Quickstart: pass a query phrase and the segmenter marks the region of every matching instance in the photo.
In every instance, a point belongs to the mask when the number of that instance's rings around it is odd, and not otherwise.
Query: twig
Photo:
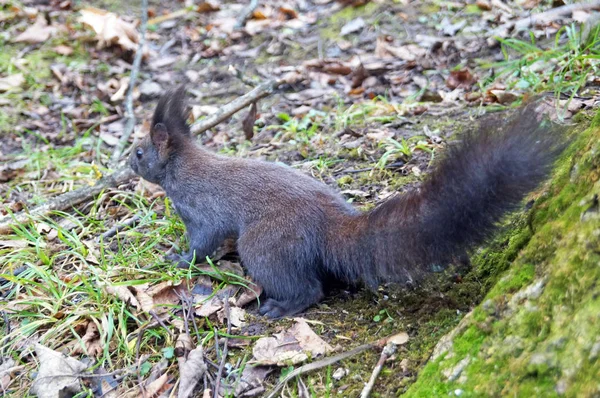
[[[244,26],[246,21],[251,15],[254,11],[258,5],[258,0],[251,0],[250,4],[244,9],[238,18],[235,25],[235,29],[239,29],[243,27]]]
[[[126,182],[135,177],[135,173],[128,167],[124,167],[105,177],[100,180],[93,186],[85,187],[59,195],[45,203],[34,208],[28,212],[24,211],[20,213],[10,215],[0,219],[0,234],[9,234],[12,230],[11,226],[17,224],[25,224],[32,218],[36,216],[46,215],[52,211],[59,210],[64,210],[83,202],[85,200],[98,194],[107,188],[117,186]]]
[[[60,195],[43,204],[36,207],[27,212],[22,212],[17,214],[13,214],[0,219],[0,235],[12,232],[12,226],[16,224],[24,224],[35,216],[46,215],[52,211],[59,210],[65,210],[83,202],[89,198],[98,194],[107,188],[114,187],[129,181],[137,176],[127,165],[116,170],[113,174],[106,176],[100,180],[94,186],[81,188]],[[218,112],[207,118],[194,123],[192,130],[196,135],[217,125],[242,109],[261,98],[268,96],[277,88],[286,82],[282,79],[280,80],[269,80],[262,83],[249,92],[237,98],[226,105],[220,108]]]
[[[224,339],[224,347],[221,356],[221,360],[215,382],[214,398],[219,398],[219,390],[221,382],[221,379],[226,360],[227,360],[228,346],[228,337],[226,336]],[[229,291],[225,299],[224,311],[227,318],[227,335],[231,334],[231,319],[229,299]]]
[[[590,1],[560,6],[547,11],[529,16],[518,20],[501,25],[492,31],[492,36],[497,35],[506,30],[513,28],[518,31],[519,30],[525,29],[533,25],[544,22],[550,22],[564,15],[570,14],[574,11],[587,10],[598,8],[600,8],[600,1],[594,0],[595,1]]]
[[[133,96],[134,88],[139,71],[143,55],[145,43],[148,17],[148,0],[141,0],[142,4],[140,34],[140,40],[137,48],[135,57],[130,74],[128,91],[126,97],[125,104],[127,121],[122,134],[112,156],[110,165],[114,168],[118,163],[125,147],[134,129],[136,121],[133,108]]]
[[[373,371],[368,383],[364,388],[361,393],[360,398],[368,398],[379,374],[381,371],[387,359],[391,356],[396,352],[396,344],[389,342],[383,349],[379,360]]]
[[[110,238],[114,236],[119,232],[126,228],[135,225],[139,221],[141,217],[141,213],[137,213],[132,217],[125,221],[124,222],[115,224],[112,228],[101,235],[99,240],[104,240]]]
[[[231,65],[230,64],[228,69],[232,75],[246,85],[250,87],[256,87],[257,83],[246,77],[240,70]]]
[[[166,15],[159,16],[151,19],[148,22],[149,25],[155,25],[164,22],[168,20],[175,19],[184,16],[189,13],[195,9],[192,7],[185,7],[187,8],[177,10],[173,12]]]
[[[262,83],[249,92],[237,98],[221,108],[212,115],[204,119],[199,120],[192,125],[191,130],[194,134],[199,134],[215,126],[228,118],[240,110],[245,108],[254,102],[269,95],[277,88],[285,83],[285,80],[281,79],[276,79],[274,80],[269,80]]]
[[[356,355],[373,348],[385,346],[389,337],[387,337],[372,343],[365,344],[343,353],[301,366],[288,374],[270,391],[266,398],[275,398],[280,390],[285,386],[287,382],[297,376],[328,366]]]

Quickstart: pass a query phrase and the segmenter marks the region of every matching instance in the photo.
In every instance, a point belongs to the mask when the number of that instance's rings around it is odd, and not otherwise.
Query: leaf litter
[[[244,119],[235,116],[200,137],[207,148],[290,163],[335,186],[344,186],[347,197],[366,207],[394,191],[411,189],[412,180],[398,187],[397,179],[420,178],[431,160],[430,151],[442,145],[448,134],[430,133],[437,128],[425,117],[477,107],[507,105],[521,100],[532,83],[511,75],[490,84],[502,52],[482,34],[497,27],[500,38],[527,37],[503,26],[523,18],[520,8],[493,1],[479,1],[458,18],[442,10],[433,18],[418,7],[375,2],[262,2],[237,29],[242,4],[206,2],[181,10],[162,5],[148,11],[154,20],[141,72],[147,84],[134,89],[135,113],[148,120],[161,89],[188,78],[200,95],[193,105],[195,121],[215,113],[223,102],[247,91],[247,85],[225,71],[230,64],[255,79],[284,78],[290,87],[256,104]],[[312,309],[305,317],[324,320],[317,333],[304,321],[295,319],[293,327],[274,329],[253,314],[262,289],[245,279],[237,258],[220,260],[221,275],[209,263],[193,270],[195,276],[171,272],[159,256],[129,255],[121,272],[102,271],[132,248],[137,247],[160,226],[167,235],[142,251],[162,254],[181,243],[181,225],[166,233],[174,215],[161,190],[137,189],[134,181],[104,195],[101,201],[83,204],[67,225],[45,220],[2,239],[1,251],[8,254],[9,269],[25,264],[33,264],[21,279],[1,286],[3,297],[8,297],[11,330],[21,330],[14,315],[47,308],[51,291],[22,289],[28,282],[47,282],[49,263],[59,283],[78,289],[91,279],[105,299],[123,310],[110,313],[111,322],[92,315],[68,315],[72,304],[58,304],[52,320],[78,321],[74,334],[46,323],[38,330],[49,333],[51,347],[70,353],[68,358],[53,350],[50,362],[40,360],[49,352],[36,353],[40,368],[46,363],[61,363],[77,357],[94,357],[103,364],[133,365],[118,359],[142,337],[141,351],[153,351],[173,343],[156,321],[151,338],[141,325],[157,319],[186,337],[185,356],[178,357],[179,373],[160,367],[144,383],[148,395],[170,391],[179,376],[179,396],[210,390],[197,374],[217,375],[209,361],[218,359],[228,322],[238,338],[229,338],[227,345],[241,352],[239,358],[256,351],[253,360],[271,364],[260,367],[228,359],[224,380],[238,383],[234,395],[263,393],[270,373],[280,373],[271,365],[286,366],[333,352],[336,335],[351,334],[382,317],[378,311],[392,304],[379,298],[349,315],[342,304],[328,299],[320,308],[341,314],[342,322]],[[0,8],[0,16],[11,53],[10,66],[0,65],[0,129],[7,137],[0,145],[2,192],[10,211],[17,211],[74,187],[89,185],[108,172],[107,160],[123,132],[123,104],[128,86],[131,57],[139,41],[137,14],[72,6],[69,2],[27,3]],[[380,329],[350,339],[369,341],[376,335],[412,325],[410,315],[421,311],[410,303],[411,293],[405,293],[409,299]],[[100,250],[94,236],[146,205],[150,210],[137,226],[123,229]],[[535,23],[530,32],[538,40],[552,35],[572,21],[589,20],[589,11],[578,11],[554,21]],[[566,118],[596,105],[596,92],[584,86],[578,96],[562,102]],[[40,337],[35,333],[20,341],[12,332],[10,345],[22,356],[18,366],[35,367],[35,360],[27,351]],[[564,67],[555,56],[521,70],[545,78]],[[0,372],[0,382],[23,391],[29,386],[22,376]],[[35,169],[10,158],[24,149],[39,153]],[[114,390],[136,396],[140,392],[121,380]],[[142,374],[146,361],[134,352],[127,352]],[[129,340],[116,342],[106,331],[115,327]],[[405,389],[394,382],[380,388],[383,395]],[[414,363],[401,379],[413,380],[419,363]],[[64,377],[76,388],[87,388],[74,377]],[[87,291],[79,291],[73,300],[86,300]],[[149,126],[140,125],[135,136],[143,136]],[[405,124],[405,117],[417,117],[417,125]],[[124,310],[132,315],[112,324]],[[487,66],[473,61],[480,56],[489,61]],[[411,339],[425,329],[410,329]],[[400,346],[409,338],[405,332],[398,339]],[[75,363],[69,365],[81,372],[87,368]],[[168,278],[154,277],[159,268]],[[103,352],[116,352],[108,361]],[[440,306],[456,311],[451,303]],[[91,306],[99,313],[108,308]],[[232,281],[237,288],[225,291]],[[539,7],[531,1],[524,8]],[[402,164],[393,169],[379,166]],[[384,156],[388,164],[376,164]]]

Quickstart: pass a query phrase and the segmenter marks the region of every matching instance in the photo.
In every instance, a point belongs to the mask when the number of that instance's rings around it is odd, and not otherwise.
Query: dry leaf
[[[18,88],[22,86],[25,81],[23,74],[19,73],[17,74],[11,75],[1,78],[0,79],[0,92],[4,92]]]
[[[138,33],[134,24],[126,22],[120,18],[117,14],[94,8],[89,7],[80,11],[81,15],[79,21],[90,26],[95,31],[98,42],[98,47],[101,48],[116,44],[125,50],[136,50],[139,39]]]
[[[47,41],[50,37],[52,35],[56,32],[56,28],[48,25],[45,15],[39,15],[36,20],[34,24],[29,27],[23,32],[13,39],[14,42],[23,42],[35,44]]]
[[[468,88],[472,86],[476,82],[476,78],[472,75],[468,69],[459,70],[451,71],[449,76],[446,81],[447,88],[455,89],[460,87],[463,88]]]
[[[65,45],[59,45],[55,47],[54,46],[53,50],[60,55],[68,56],[72,54],[74,52],[73,48],[70,47]]]
[[[129,304],[134,306],[137,310],[141,310],[141,306],[137,299],[132,291],[130,291],[128,286],[123,286],[119,285],[115,286],[109,285],[105,285],[104,288],[107,293],[114,295],[123,301]]]
[[[145,396],[150,397],[157,395],[163,388],[167,382],[168,380],[168,376],[166,373],[161,376],[145,387]]]
[[[197,347],[189,352],[186,360],[180,366],[180,381],[178,393],[178,398],[184,398],[191,397],[197,384],[207,370],[207,366],[204,361],[202,347]]]
[[[202,317],[207,317],[214,314],[222,308],[223,308],[223,301],[218,297],[214,296],[208,301],[203,303],[200,307],[195,310],[195,315]]]
[[[36,377],[31,388],[31,392],[35,394],[40,398],[57,398],[65,396],[73,396],[81,391],[81,387],[80,378],[76,376],[85,370],[88,366],[73,358],[66,357],[62,354],[36,343],[35,349],[40,367]],[[72,378],[64,375],[74,375]],[[58,375],[62,377],[53,377]]]
[[[266,337],[258,339],[253,349],[253,355],[258,364],[265,365],[269,365],[286,366],[292,364],[297,364],[304,361],[308,358],[308,353],[312,357],[325,354],[332,351],[332,347],[315,334],[305,320],[301,318],[295,318],[296,324],[286,331],[281,333],[275,334],[274,337]]]
[[[246,325],[245,321],[246,311],[238,307],[229,307],[229,314],[231,325],[238,328]],[[221,323],[225,323],[226,316],[224,308],[223,310],[217,312],[217,317]]]
[[[73,342],[74,347],[70,355],[81,354],[86,354],[95,357],[101,354],[103,350],[103,346],[100,340],[100,336],[97,325],[93,322],[88,322],[85,334],[81,338],[81,342],[77,341]]]
[[[247,285],[243,287],[242,292],[234,303],[235,307],[243,307],[248,304],[258,299],[263,291],[262,287],[249,280]]]

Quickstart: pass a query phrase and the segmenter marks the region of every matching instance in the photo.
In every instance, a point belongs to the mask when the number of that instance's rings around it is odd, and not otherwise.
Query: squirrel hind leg
[[[266,298],[259,308],[259,314],[260,314],[273,319],[294,315],[306,309],[312,305],[320,301],[323,297],[322,289],[313,287],[302,292],[303,297],[296,297],[291,299],[281,300],[277,300],[273,298]]]

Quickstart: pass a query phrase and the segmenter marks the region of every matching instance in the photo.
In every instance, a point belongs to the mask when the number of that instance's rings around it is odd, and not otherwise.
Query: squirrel
[[[203,260],[214,252],[227,238],[235,237],[242,264],[252,279],[264,289],[259,313],[271,318],[293,315],[320,301],[324,296],[324,286],[331,278],[349,284],[361,283],[374,290],[383,282],[406,282],[434,266],[447,265],[489,237],[504,214],[518,208],[524,197],[545,179],[562,149],[549,129],[540,126],[530,109],[512,123],[463,134],[457,145],[449,145],[429,177],[416,190],[389,198],[370,211],[359,211],[329,186],[286,165],[266,161],[222,156],[202,148],[191,134],[185,100],[185,89],[181,87],[163,95],[157,104],[148,136],[132,149],[129,163],[135,174],[164,188],[185,225],[189,243],[189,251],[169,258],[186,267],[194,259]]]

